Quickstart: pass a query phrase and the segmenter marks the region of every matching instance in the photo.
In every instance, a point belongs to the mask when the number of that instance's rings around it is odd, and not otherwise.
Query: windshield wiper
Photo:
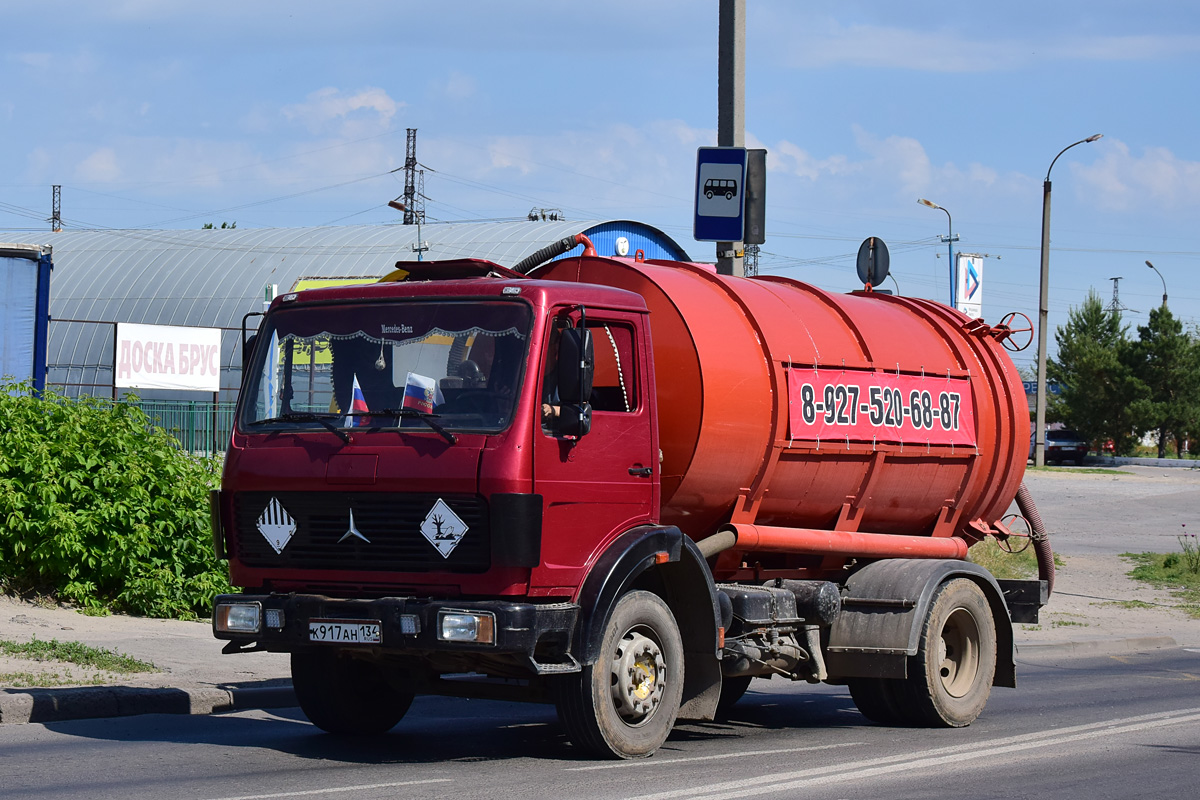
[[[435,420],[438,415],[411,409],[381,409],[381,410],[358,412],[349,412],[347,416],[414,418],[423,420],[435,432],[452,445],[457,443],[456,437]]]
[[[315,422],[341,438],[345,443],[350,444],[350,435],[335,425],[331,420],[341,418],[341,415],[325,414],[318,414],[310,412],[286,412],[275,417],[254,421],[249,425],[259,425],[282,422]]]

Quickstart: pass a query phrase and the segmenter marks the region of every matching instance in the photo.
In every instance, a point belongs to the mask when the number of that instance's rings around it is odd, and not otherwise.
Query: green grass
[[[1026,467],[1026,472],[1042,472],[1065,473],[1088,474],[1121,475],[1133,475],[1134,473],[1118,469],[1108,468],[1070,467],[1049,466],[1037,467],[1031,464]]]
[[[969,550],[969,557],[971,561],[984,567],[998,579],[1025,579],[1038,577],[1038,568],[1035,554],[1032,544],[1020,553],[1009,553],[1000,548],[993,538],[988,538],[972,546]]]
[[[46,688],[58,686],[103,685],[105,681],[102,676],[96,675],[86,679],[77,679],[68,671],[66,675],[61,675],[57,673],[36,673],[24,672],[0,673],[0,687],[17,688]]]
[[[1182,602],[1180,608],[1194,618],[1200,619],[1200,572],[1189,569],[1188,561],[1179,553],[1169,553],[1165,554],[1146,552],[1142,553],[1123,553],[1122,557],[1132,562],[1135,567],[1127,574],[1132,578],[1147,583],[1156,588],[1165,589]]]
[[[1150,609],[1156,607],[1152,604],[1137,600],[1127,600],[1125,601],[1107,601],[1099,603],[1094,603],[1091,605],[1114,606],[1126,609]]]
[[[56,640],[47,641],[35,639],[29,642],[21,643],[0,639],[0,655],[39,661],[57,661],[114,673],[158,672],[158,668],[150,663],[106,649],[92,647],[78,642],[60,642]]]

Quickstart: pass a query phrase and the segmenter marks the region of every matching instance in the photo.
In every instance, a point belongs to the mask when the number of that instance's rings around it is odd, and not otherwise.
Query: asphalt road
[[[996,689],[984,715],[969,728],[956,730],[895,729],[871,724],[857,713],[846,691],[836,687],[758,681],[726,721],[681,726],[655,757],[638,763],[584,760],[573,750],[548,707],[420,697],[407,717],[388,736],[342,740],[318,732],[294,709],[207,716],[155,716],[0,727],[0,795],[9,800],[84,798],[91,800],[325,798],[558,798],[719,799],[744,797],[869,798],[1122,798],[1193,795],[1196,757],[1200,757],[1200,651],[1178,649],[1083,660],[1047,654],[1021,658],[1020,689]]]

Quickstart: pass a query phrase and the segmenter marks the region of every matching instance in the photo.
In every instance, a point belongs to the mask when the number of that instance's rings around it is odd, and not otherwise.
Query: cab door
[[[632,527],[657,520],[659,499],[659,474],[656,417],[648,377],[651,361],[644,314],[588,311],[585,320],[594,342],[595,376],[590,397],[591,425],[588,433],[574,438],[560,431],[561,408],[555,391],[558,343],[565,325],[579,325],[579,313],[567,314],[565,310],[554,318],[555,328],[547,338],[542,360],[540,395],[543,401],[543,423],[535,433],[534,490],[543,496],[542,567],[531,577],[535,586],[552,594],[570,594],[579,584],[592,555],[613,538]]]

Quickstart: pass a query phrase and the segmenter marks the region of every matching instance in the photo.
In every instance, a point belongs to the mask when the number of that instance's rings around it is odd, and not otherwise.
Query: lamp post
[[[1163,284],[1163,296],[1162,305],[1164,309],[1167,307],[1167,300],[1168,300],[1166,284],[1161,272],[1148,260],[1144,261],[1148,267],[1156,272]]]
[[[414,218],[417,229],[417,242],[412,245],[412,249],[417,255],[417,261],[421,263],[424,252],[429,250],[428,244],[421,240],[421,221],[424,214],[416,214]],[[409,210],[401,200],[398,198],[388,202],[388,206],[405,213]]]
[[[1096,134],[1083,140],[1078,141],[1061,150],[1052,161],[1044,181],[1041,250],[1039,319],[1038,326],[1038,358],[1035,426],[1034,436],[1035,440],[1034,460],[1035,466],[1044,467],[1046,392],[1046,347],[1048,315],[1049,267],[1049,233],[1051,202],[1051,185],[1050,174],[1059,157],[1068,150],[1080,144],[1093,142],[1102,138],[1103,134]]]
[[[953,254],[953,242],[958,240],[953,236],[952,229],[952,218],[948,210],[926,199],[918,199],[918,203],[931,208],[942,210],[947,214],[948,220],[948,235],[940,238],[948,244],[949,256],[950,292],[950,303],[951,307],[956,307],[956,272]]]

